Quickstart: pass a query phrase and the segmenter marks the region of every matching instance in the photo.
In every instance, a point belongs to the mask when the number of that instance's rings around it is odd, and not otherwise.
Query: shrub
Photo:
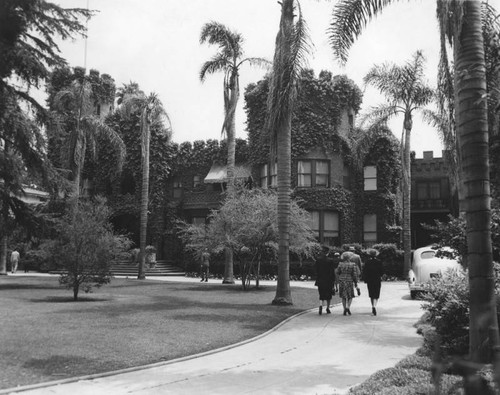
[[[366,381],[350,390],[348,394],[357,395],[390,394],[414,394],[417,392],[407,392],[410,390],[406,387],[413,387],[421,389],[430,386],[430,374],[429,372],[417,369],[409,369],[398,367],[393,367],[378,371],[368,378]]]
[[[57,263],[54,258],[54,253],[57,245],[57,241],[53,240],[44,240],[39,243],[38,248],[31,249],[27,251],[21,262],[29,270],[33,270],[42,272],[46,272],[57,269]]]
[[[441,348],[446,354],[455,354],[464,355],[468,353],[469,333],[469,294],[468,279],[465,271],[461,270],[449,270],[442,277],[434,279],[430,282],[430,286],[428,294],[424,295],[425,302],[422,306],[429,314],[429,322],[434,326],[439,337]]]
[[[397,363],[395,367],[405,369],[417,369],[427,371],[431,371],[432,365],[432,359],[427,356],[412,354]]]
[[[396,245],[391,243],[381,243],[373,245],[373,248],[380,252],[378,258],[382,261],[384,273],[386,277],[391,277],[404,278],[403,273],[403,251],[398,249]]]
[[[429,323],[421,323],[417,325],[417,333],[422,335],[423,339],[423,345],[417,350],[416,355],[421,356],[430,357],[434,354],[435,350],[435,345],[437,344],[438,336],[435,328]],[[425,314],[428,315],[428,313]]]
[[[81,287],[86,292],[90,292],[94,286],[98,287],[110,281],[111,262],[118,253],[129,248],[130,242],[127,238],[113,234],[109,220],[110,213],[105,204],[105,200],[97,197],[95,201],[78,202],[59,224],[60,241],[56,253],[56,259],[63,265],[66,270],[60,277],[60,284],[72,289],[74,300],[78,300],[78,293]]]
[[[350,390],[348,394],[355,395],[413,395],[430,394],[435,393],[435,388],[431,380],[431,371],[416,368],[401,366],[398,365],[396,367],[385,369],[378,372],[369,377],[366,381]],[[462,377],[448,374],[443,374],[440,378],[441,394],[455,394],[457,389],[462,381]],[[427,358],[429,365],[431,360]]]

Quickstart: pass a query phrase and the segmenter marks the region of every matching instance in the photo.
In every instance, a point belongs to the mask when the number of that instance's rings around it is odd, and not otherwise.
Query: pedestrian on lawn
[[[351,315],[350,307],[354,296],[354,287],[357,287],[360,273],[358,267],[354,262],[350,260],[352,253],[346,250],[341,256],[341,260],[336,271],[336,275],[338,284],[339,296],[341,297],[344,310],[343,315]]]
[[[319,309],[319,315],[321,315],[325,306],[327,315],[331,313],[330,309],[332,296],[335,294],[335,271],[333,259],[328,257],[329,247],[323,246],[317,255],[315,264],[316,272],[316,280],[315,284],[318,288],[319,298],[320,302]]]
[[[363,280],[366,282],[368,290],[368,294],[371,301],[372,313],[375,317],[378,314],[376,309],[379,297],[380,297],[381,283],[381,278],[383,274],[383,268],[382,263],[378,257],[378,251],[374,249],[368,249],[368,258],[365,264],[363,274]]]
[[[18,266],[20,257],[20,253],[15,249],[16,250],[12,251],[10,259],[11,265],[11,270],[12,274],[16,273]]]
[[[207,249],[206,249],[202,252],[201,257],[201,265],[200,269],[201,275],[201,282],[208,282],[209,271],[210,265],[210,255]]]

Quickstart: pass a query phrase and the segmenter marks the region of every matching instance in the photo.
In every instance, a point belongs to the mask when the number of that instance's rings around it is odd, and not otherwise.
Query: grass
[[[316,306],[318,297],[316,289],[292,287],[293,306],[277,306],[270,304],[275,295],[275,286],[262,286],[258,289],[242,290],[241,284],[230,285],[218,283],[179,283],[150,280],[118,279],[90,294],[82,294],[78,302],[73,301],[72,292],[60,287],[57,277],[0,276],[0,315],[2,319],[0,334],[2,341],[0,348],[0,389],[98,373],[174,359],[214,349],[249,339],[265,332],[292,315]]]

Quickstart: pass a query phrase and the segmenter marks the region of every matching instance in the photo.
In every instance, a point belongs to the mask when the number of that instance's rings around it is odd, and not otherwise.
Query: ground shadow
[[[96,297],[89,297],[87,296],[79,297],[77,301],[74,300],[72,296],[46,296],[48,297],[34,299],[30,299],[30,302],[37,303],[74,303],[97,302],[102,302],[112,300],[108,298]]]
[[[43,289],[47,290],[52,289],[56,289],[59,287],[57,286],[30,284],[28,282],[27,284],[19,283],[10,283],[8,284],[0,284],[0,291],[7,290],[26,290]]]

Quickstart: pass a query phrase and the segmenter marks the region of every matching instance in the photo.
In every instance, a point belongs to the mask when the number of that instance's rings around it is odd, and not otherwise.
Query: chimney
[[[426,160],[433,159],[433,151],[424,151],[423,154],[423,159]]]

